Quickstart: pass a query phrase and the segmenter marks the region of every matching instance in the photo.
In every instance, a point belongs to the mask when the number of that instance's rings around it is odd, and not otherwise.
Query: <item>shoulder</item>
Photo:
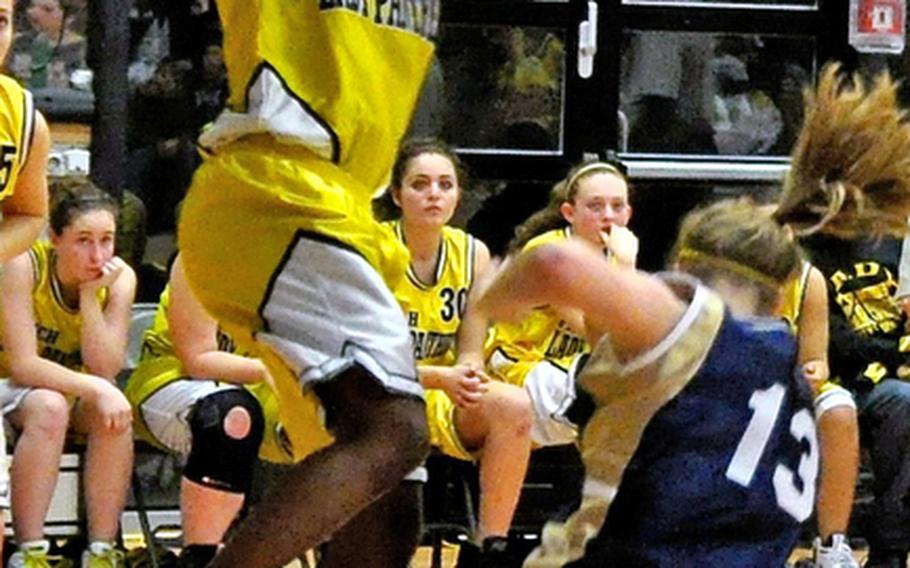
[[[564,241],[569,238],[566,228],[562,228],[558,229],[554,229],[541,234],[533,238],[527,242],[523,249],[524,251],[531,250],[545,244]]]

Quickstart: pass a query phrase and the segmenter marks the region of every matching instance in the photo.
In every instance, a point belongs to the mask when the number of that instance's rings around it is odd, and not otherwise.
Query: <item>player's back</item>
[[[796,344],[783,321],[766,319],[738,320],[727,314],[703,365],[682,391],[655,414],[646,427],[640,443],[627,467],[601,533],[588,545],[586,557],[573,566],[782,566],[795,542],[800,523],[806,520],[813,510],[817,469],[817,445],[808,389],[792,376],[796,357]]]

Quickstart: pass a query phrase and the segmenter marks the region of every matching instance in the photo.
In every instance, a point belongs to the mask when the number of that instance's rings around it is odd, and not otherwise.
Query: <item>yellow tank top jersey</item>
[[[523,387],[525,375],[535,365],[544,360],[548,361],[561,368],[568,369],[574,357],[589,350],[586,341],[574,333],[566,322],[547,307],[535,308],[523,321],[516,323],[496,323],[484,348],[488,370],[506,382]],[[543,233],[528,242],[522,250],[527,251],[545,244],[563,241],[569,238],[571,234],[569,227]]]
[[[422,282],[410,265],[406,276],[392,291],[406,315],[414,344],[415,358],[419,364],[436,365],[453,365],[456,360],[456,345],[457,333],[464,311],[469,290],[473,282],[476,243],[475,238],[459,229],[445,226],[433,283]],[[390,225],[399,239],[404,242],[401,224],[393,221]]]
[[[787,322],[792,333],[798,336],[799,332],[798,324],[808,284],[809,275],[812,267],[811,263],[803,261],[799,275],[789,281],[784,291],[783,300],[778,312]],[[845,390],[832,379],[828,379],[820,386],[815,399],[816,405],[833,391],[839,393],[843,392],[843,396],[849,397]]]
[[[783,302],[779,309],[779,314],[787,320],[791,330],[794,334],[798,334],[798,323],[810,273],[811,267],[811,263],[803,261],[801,268],[800,273],[797,277],[790,280],[784,291]]]
[[[393,286],[405,275],[408,253],[372,216],[371,197],[387,180],[400,139],[406,131],[432,57],[432,43],[440,2],[436,0],[400,0],[396,2],[331,0],[218,0],[230,92],[227,109],[200,137],[200,145],[207,150],[202,166],[198,169],[182,211],[179,248],[183,251],[186,273],[197,297],[235,339],[249,342],[265,326],[259,310],[290,248],[300,237],[333,242],[356,251]],[[278,391],[281,411],[298,460],[333,441],[322,425],[320,401],[308,390],[301,393],[295,374],[275,352],[256,348],[272,374]],[[239,259],[225,272],[225,258]]]
[[[69,369],[81,372],[85,370],[83,365],[81,351],[81,332],[82,318],[78,308],[67,305],[64,299],[60,285],[54,273],[55,253],[52,245],[46,241],[38,241],[31,248],[29,254],[34,274],[33,303],[33,311],[39,355],[43,358],[53,361]],[[9,367],[6,352],[0,349],[0,376],[10,377]],[[108,289],[104,288],[98,292],[102,307],[106,305],[109,293]]]
[[[6,76],[0,75],[0,201],[10,196],[14,191],[19,173],[27,159],[34,132],[35,114],[31,94],[12,79]]]
[[[283,142],[305,145],[322,158],[336,164],[360,181],[370,193],[361,197],[367,200],[387,177],[400,139],[408,125],[430,61],[433,45],[423,37],[435,34],[439,2],[428,0],[400,0],[395,2],[332,0],[217,0],[224,29],[224,55],[230,87],[229,107],[235,121],[216,121],[215,130],[203,137],[207,140],[229,139],[257,131],[268,132]],[[236,119],[248,120],[241,129],[236,128]]]
[[[447,366],[455,364],[457,356],[457,335],[464,311],[468,294],[474,279],[476,252],[476,239],[460,229],[444,227],[433,283],[422,282],[411,266],[408,267],[406,278],[399,280],[393,291],[406,316],[414,345],[415,358],[418,364]],[[426,412],[431,444],[450,457],[472,461],[475,457],[463,447],[454,424],[454,404],[445,392],[439,389],[427,389],[426,394]],[[403,244],[404,238],[401,223],[396,221],[386,224]]]
[[[262,326],[257,310],[289,242],[299,232],[320,234],[355,250],[391,282],[404,276],[408,251],[384,235],[371,213],[371,197],[387,180],[400,139],[406,131],[432,57],[432,43],[424,38],[434,35],[440,3],[436,0],[403,0],[396,2],[325,0],[218,0],[218,8],[224,31],[224,54],[230,89],[228,108],[200,137],[201,146],[209,149],[184,206],[180,240],[188,276],[198,297],[236,338]],[[217,269],[225,258],[246,258],[247,265],[227,281]]]
[[[139,363],[131,375],[124,392],[134,410],[134,430],[141,439],[153,444],[157,443],[146,427],[138,408],[147,398],[174,381],[187,378],[176,352],[169,329],[168,314],[170,307],[170,286],[167,285],[159,298],[159,302],[152,325],[144,332],[141,356]],[[264,400],[272,401],[266,396],[267,385],[244,385],[261,403],[265,416],[266,432],[260,452],[261,457],[270,461],[288,461],[289,458],[279,442],[279,430],[277,408],[274,404],[263,404]],[[218,350],[248,357],[252,356],[248,351],[240,348],[229,335],[219,329],[217,333]],[[270,408],[271,414],[266,412],[266,408]]]

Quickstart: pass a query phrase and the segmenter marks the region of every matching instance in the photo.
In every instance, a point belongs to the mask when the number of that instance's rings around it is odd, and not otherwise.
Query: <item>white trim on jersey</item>
[[[211,126],[200,135],[199,142],[204,148],[215,149],[249,134],[268,133],[283,143],[304,145],[319,156],[327,160],[333,160],[334,148],[333,135],[321,121],[285,89],[284,83],[274,70],[266,64],[248,87],[248,107],[245,113],[239,113],[229,110],[223,111]]]

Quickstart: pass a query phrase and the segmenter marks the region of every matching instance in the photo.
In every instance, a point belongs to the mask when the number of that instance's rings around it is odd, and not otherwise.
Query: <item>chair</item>
[[[118,377],[118,384],[124,388],[131,374],[138,364],[141,354],[144,333],[152,325],[157,310],[158,304],[140,302],[133,305],[128,337],[128,341],[125,360],[123,369]],[[131,481],[131,486],[135,510],[138,518],[142,534],[148,548],[151,568],[159,568],[159,562],[156,550],[156,538],[150,524],[145,492],[135,466],[134,466]],[[152,451],[148,445],[137,441],[135,455]]]
[[[476,532],[475,498],[471,488],[477,485],[477,469],[474,464],[457,460],[434,452],[427,460],[428,479],[423,490],[423,520],[425,538],[429,539],[432,550],[431,559],[431,568],[442,568],[443,540],[457,540],[461,538],[471,538]]]

